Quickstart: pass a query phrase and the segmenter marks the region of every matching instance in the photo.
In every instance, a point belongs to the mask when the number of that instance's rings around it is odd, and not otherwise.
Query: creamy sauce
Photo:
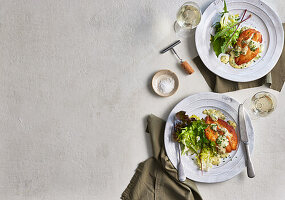
[[[203,114],[209,115],[213,121],[217,121],[219,118],[224,120],[225,118],[224,114],[222,112],[215,109],[205,109],[203,112]]]
[[[220,131],[224,132],[224,136],[231,138],[232,136],[232,135],[226,128],[222,127],[221,128],[218,124],[214,123],[212,124],[211,125],[212,130],[216,131],[220,130]]]
[[[226,128],[222,127],[220,127],[220,130],[224,132],[224,136],[231,138],[232,136],[232,135]]]
[[[227,123],[235,129],[236,127],[236,123],[230,120],[228,120]]]
[[[252,28],[250,27],[245,26],[241,28],[241,32],[245,31],[246,30]]]
[[[212,164],[215,165],[219,165],[220,163],[220,157],[218,156],[216,156],[212,158]]]
[[[264,48],[263,44],[260,44],[259,53],[262,53],[264,49]]]
[[[217,139],[217,144],[223,148],[225,148],[229,145],[229,141],[225,135],[220,135]]]
[[[260,48],[260,45],[262,45],[258,42],[251,40],[253,41],[250,41],[249,45],[248,43],[248,47],[249,47],[251,51],[255,51],[256,49]]]
[[[225,64],[227,64],[229,61],[229,55],[227,54],[225,55],[223,55],[220,57],[220,61]]]
[[[239,65],[237,65],[235,61],[235,57],[236,57],[234,52],[232,50],[230,53],[229,63],[232,67],[236,68],[241,69],[248,67],[250,65],[258,59],[260,58],[260,55],[258,55],[250,61],[246,63]]]
[[[212,130],[217,131],[218,131],[217,127],[218,125],[214,123],[212,124],[211,125]]]
[[[243,40],[242,43],[242,44],[246,44],[247,45],[251,42],[253,37],[255,34],[254,32],[247,40]]]
[[[248,46],[245,46],[245,47],[241,49],[241,53],[242,55],[246,55],[248,50]]]

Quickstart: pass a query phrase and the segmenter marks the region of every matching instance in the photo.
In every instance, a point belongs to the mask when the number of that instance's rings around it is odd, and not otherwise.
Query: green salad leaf
[[[224,39],[220,37],[215,40],[214,41],[214,36],[211,36],[211,43],[214,51],[217,57],[222,53],[222,50],[221,45],[222,47],[225,42],[225,41]]]
[[[222,53],[226,53],[228,49],[228,47],[232,48],[237,41],[241,30],[239,27],[236,31],[236,25],[238,25],[239,21],[240,20],[239,15],[233,15],[229,14],[227,8],[225,0],[224,2],[224,9],[221,16],[221,20],[215,24],[215,35],[211,35],[211,43],[214,51],[217,57]]]
[[[224,6],[222,14],[228,13],[226,2],[225,0],[224,1]]]
[[[210,167],[215,159],[217,159],[217,152],[216,143],[212,141],[207,139],[205,133],[205,129],[209,126],[204,119],[201,119],[196,116],[188,116],[185,111],[181,111],[176,114],[176,118],[177,122],[175,124],[175,135],[176,141],[178,141],[181,145],[182,154],[184,155],[195,154],[196,156],[197,163],[201,169],[206,169]]]
[[[205,122],[204,120],[195,120],[197,121],[192,121],[191,124],[186,127],[182,128],[180,131],[176,132],[177,136],[177,140],[182,144],[182,154],[194,154],[192,153],[199,154],[202,150],[203,148],[207,148],[211,149],[212,153],[216,153],[216,146],[215,142],[208,140],[205,135],[205,131],[204,131],[208,126]]]

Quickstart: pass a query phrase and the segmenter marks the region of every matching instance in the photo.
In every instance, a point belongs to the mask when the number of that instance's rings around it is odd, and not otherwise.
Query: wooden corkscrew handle
[[[181,65],[187,73],[191,74],[194,73],[194,70],[187,61],[183,61],[182,60]]]

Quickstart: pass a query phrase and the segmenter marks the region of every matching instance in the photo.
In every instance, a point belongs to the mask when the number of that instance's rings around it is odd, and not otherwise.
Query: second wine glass
[[[277,105],[277,101],[275,96],[271,93],[269,92],[261,91],[252,96],[252,97],[245,100],[244,105],[247,111],[251,118],[252,119],[258,119],[259,117],[263,117],[267,116],[275,110]]]

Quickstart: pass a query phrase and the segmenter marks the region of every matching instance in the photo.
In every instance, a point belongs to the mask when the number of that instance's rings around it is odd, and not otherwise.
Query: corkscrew
[[[186,72],[190,74],[194,73],[194,70],[187,61],[183,60],[185,61],[182,60],[174,49],[175,46],[181,43],[180,39],[179,41],[178,39],[177,41],[170,45],[164,49],[159,52],[162,53],[162,54],[170,50],[173,52],[180,61],[181,66],[183,67]]]

